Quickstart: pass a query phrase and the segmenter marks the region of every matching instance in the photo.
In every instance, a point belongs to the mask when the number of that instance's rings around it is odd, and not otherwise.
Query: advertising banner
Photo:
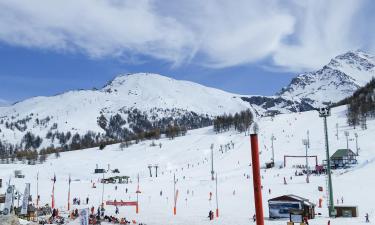
[[[89,225],[89,210],[88,208],[86,209],[80,209],[79,213],[80,221],[80,225]]]
[[[13,206],[13,201],[14,187],[13,185],[9,185],[6,191],[5,201],[4,206],[3,214],[6,215],[10,214],[10,212]]]
[[[30,183],[26,183],[26,185],[23,197],[21,212],[22,215],[26,215],[28,210],[28,206],[30,193]]]

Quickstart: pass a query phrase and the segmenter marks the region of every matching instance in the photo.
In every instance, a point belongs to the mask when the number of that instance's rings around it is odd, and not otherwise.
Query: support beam
[[[253,182],[254,194],[255,204],[256,220],[256,224],[259,225],[264,225],[263,207],[262,200],[261,183],[260,172],[259,151],[258,142],[258,138],[257,134],[252,134],[250,135],[251,147],[252,165],[253,171],[252,169],[253,175]]]

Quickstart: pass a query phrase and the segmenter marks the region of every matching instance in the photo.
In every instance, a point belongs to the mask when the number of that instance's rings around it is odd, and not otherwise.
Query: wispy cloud
[[[227,67],[256,62],[265,58],[273,59],[274,66],[294,71],[318,67],[334,56],[345,51],[365,47],[375,51],[375,44],[373,40],[375,30],[372,26],[375,17],[370,14],[366,16],[359,16],[368,4],[375,4],[371,1],[345,0],[318,0],[300,1],[296,0],[284,1],[260,0],[218,1],[184,0],[179,1],[169,0],[162,1],[144,0],[133,1],[127,0],[68,0],[60,1],[38,0],[33,1],[11,0],[0,0],[0,41],[13,45],[35,48],[51,49],[59,51],[81,51],[92,57],[105,57],[134,58],[138,55],[145,55],[170,62],[175,66],[193,61],[209,67]],[[368,23],[367,27],[358,25]]]
[[[10,102],[4,99],[1,99],[0,97],[0,108],[2,106],[6,106],[10,105]]]

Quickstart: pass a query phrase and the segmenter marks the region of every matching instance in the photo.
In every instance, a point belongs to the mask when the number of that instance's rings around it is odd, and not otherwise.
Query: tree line
[[[229,130],[232,128],[237,131],[240,132],[247,132],[250,126],[253,122],[253,115],[249,109],[236,113],[234,115],[230,114],[226,114],[219,116],[217,116],[214,120],[214,131],[217,133],[224,132]]]
[[[347,121],[348,125],[354,127],[359,126],[363,129],[367,129],[367,118],[375,118],[375,78],[372,78],[370,82],[363,87],[355,91],[353,95],[335,104],[335,106],[343,105],[347,105]]]
[[[88,131],[84,134],[65,132],[58,132],[56,122],[51,126],[45,137],[41,137],[30,132],[26,132],[22,139],[21,143],[17,144],[11,144],[0,141],[0,159],[17,159],[21,161],[28,160],[43,162],[51,154],[55,154],[57,158],[61,152],[94,147],[99,147],[103,150],[107,144],[124,143],[122,146],[128,146],[133,143],[137,143],[144,140],[158,139],[163,135],[168,138],[172,139],[179,136],[185,135],[188,129],[192,129],[212,125],[212,119],[207,115],[200,115],[193,112],[183,111],[172,111],[177,117],[168,116],[157,119],[155,115],[151,116],[137,109],[129,109],[110,116],[106,116],[102,113],[98,116],[97,121],[98,126],[104,130],[104,132],[98,132]],[[48,139],[52,143],[47,147],[41,148],[44,139]],[[157,113],[163,113],[158,109]],[[42,123],[38,119],[38,124]],[[33,158],[28,157],[33,154]],[[168,113],[166,110],[164,113]]]

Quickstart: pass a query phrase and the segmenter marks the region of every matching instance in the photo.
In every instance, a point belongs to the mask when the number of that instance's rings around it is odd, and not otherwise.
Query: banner
[[[80,209],[79,213],[80,219],[80,225],[89,225],[89,219],[88,217],[89,213],[89,209],[87,208],[85,209]]]
[[[13,201],[14,187],[13,185],[9,185],[6,191],[5,201],[4,206],[3,214],[6,215],[10,214],[10,212],[13,206]]]
[[[27,215],[28,207],[30,192],[30,183],[26,183],[26,185],[23,197],[21,212],[21,215]]]
[[[119,206],[135,206],[137,205],[137,201],[124,201],[120,200],[122,201],[106,201],[106,205]]]

